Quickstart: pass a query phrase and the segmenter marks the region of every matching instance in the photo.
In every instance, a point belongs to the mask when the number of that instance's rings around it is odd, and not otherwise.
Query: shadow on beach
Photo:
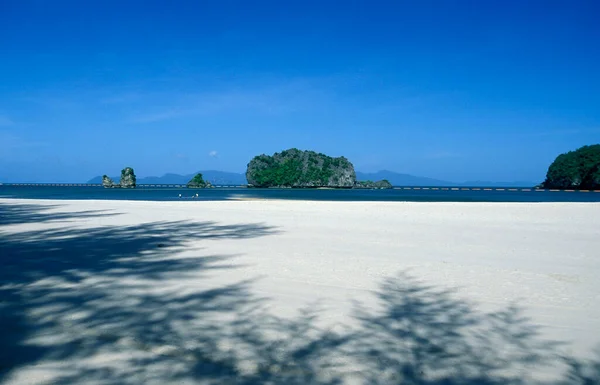
[[[337,384],[353,382],[371,384],[529,384],[543,381],[530,376],[532,369],[566,367],[563,375],[547,384],[600,384],[600,356],[585,362],[560,355],[560,343],[544,340],[517,306],[488,314],[477,311],[474,305],[457,297],[454,292],[427,285],[404,272],[383,282],[374,298],[378,311],[357,302],[353,326],[337,331],[318,328],[319,307],[310,308],[293,319],[281,319],[267,312],[268,299],[252,294],[254,278],[227,284],[202,286],[193,292],[176,283],[191,279],[199,282],[239,267],[233,255],[203,255],[202,249],[194,250],[194,257],[180,257],[179,252],[190,249],[189,242],[197,240],[234,241],[238,239],[269,236],[281,231],[264,224],[221,224],[210,222],[156,222],[131,226],[71,227],[68,222],[83,218],[90,219],[120,214],[100,211],[61,213],[52,206],[0,204],[0,383],[107,384],[163,384],[174,383],[233,384]],[[9,224],[62,222],[61,228],[14,231]],[[43,379],[48,372],[52,380]]]

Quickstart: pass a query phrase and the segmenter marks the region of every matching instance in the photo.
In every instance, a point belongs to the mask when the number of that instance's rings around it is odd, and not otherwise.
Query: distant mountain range
[[[454,183],[425,177],[420,177],[407,174],[402,174],[386,170],[382,170],[375,173],[368,173],[356,172],[357,179],[365,181],[367,180],[376,181],[385,179],[395,186],[445,186],[454,185]]]
[[[489,187],[533,187],[538,183],[526,181],[500,182],[480,181],[469,181],[461,183],[452,182],[430,178],[398,173],[386,170],[382,170],[375,173],[368,173],[356,172],[357,179],[364,181],[368,180],[375,181],[386,179],[394,186],[428,186],[432,187],[447,186],[466,186]],[[203,174],[204,179],[215,185],[243,185],[247,183],[245,174],[241,173],[235,173],[212,170],[198,171]],[[168,173],[160,177],[146,177],[137,179],[137,184],[185,184],[191,180],[196,173],[184,175]],[[97,176],[86,183],[98,184],[102,184],[102,176]],[[113,177],[114,182],[118,182],[119,177]]]
[[[539,182],[523,181],[500,182],[480,181],[469,181],[458,184],[459,186],[480,187],[516,187],[531,188],[535,186],[540,184]]]

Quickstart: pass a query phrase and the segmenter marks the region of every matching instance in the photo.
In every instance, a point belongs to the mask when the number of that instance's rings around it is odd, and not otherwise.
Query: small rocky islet
[[[203,188],[211,188],[215,187],[208,181],[204,181],[202,173],[198,173],[186,184],[187,188],[192,188],[196,189]]]
[[[135,188],[137,179],[134,171],[132,167],[126,167],[121,171],[121,175],[119,183],[115,183],[112,179],[106,175],[103,175],[102,180],[102,186],[105,188]],[[198,172],[187,184],[187,188],[213,188],[214,186],[209,182],[204,180],[202,174]]]
[[[103,175],[102,179],[102,183],[103,187],[108,188],[136,188],[136,177],[133,168],[129,167],[125,167],[121,172],[120,182],[116,183],[109,177],[107,175]]]

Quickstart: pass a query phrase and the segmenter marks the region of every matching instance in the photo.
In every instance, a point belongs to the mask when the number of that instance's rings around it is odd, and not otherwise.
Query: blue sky
[[[295,147],[348,157],[359,171],[371,172],[383,169],[448,180],[542,181],[549,164],[558,153],[600,141],[600,1],[491,1],[345,1],[132,1],[60,1],[0,0],[0,181],[79,182],[104,173],[115,175],[123,166],[133,166],[138,176],[161,175],[166,172],[189,173],[203,169],[243,172],[252,156]]]

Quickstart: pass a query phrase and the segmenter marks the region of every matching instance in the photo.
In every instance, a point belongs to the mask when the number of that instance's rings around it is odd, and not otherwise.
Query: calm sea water
[[[0,189],[0,198],[40,199],[87,200],[132,200],[155,201],[170,201],[225,200],[243,198],[250,198],[331,201],[412,201],[435,202],[600,202],[600,192],[586,192],[520,191],[446,190],[416,189],[369,190],[267,189],[227,188],[203,189],[195,190],[183,188],[139,188],[130,190],[124,189],[105,189],[101,187],[63,187],[41,186],[12,186],[2,185]]]

